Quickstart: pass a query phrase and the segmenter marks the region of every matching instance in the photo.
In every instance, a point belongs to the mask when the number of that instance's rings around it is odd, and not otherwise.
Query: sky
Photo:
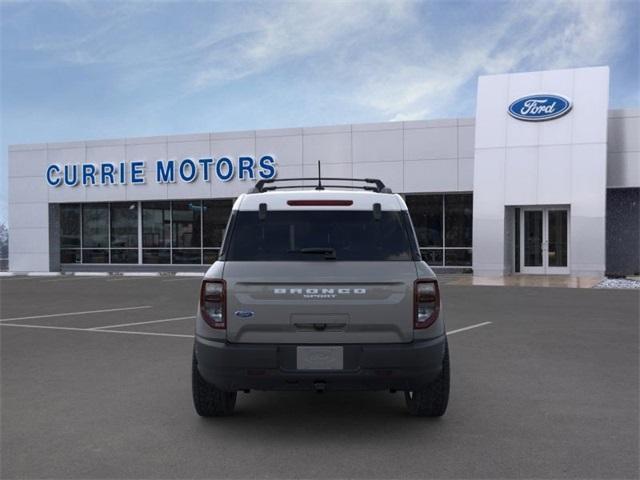
[[[422,2],[397,0],[385,1],[245,2],[91,1],[0,1],[1,59],[0,222],[7,221],[7,149],[10,144],[36,143],[188,133],[473,116],[478,75],[602,65],[611,66],[611,108],[638,107],[640,103],[640,2],[636,1],[441,1]]]

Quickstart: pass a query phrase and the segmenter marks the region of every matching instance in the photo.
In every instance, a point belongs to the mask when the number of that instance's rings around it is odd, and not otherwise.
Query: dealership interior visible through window
[[[469,193],[456,194],[406,194],[405,198],[416,233],[424,260],[431,266],[436,267],[448,266],[455,267],[472,267],[472,231],[473,195]]]
[[[217,199],[213,200],[198,200],[60,204],[60,261],[64,264],[82,263],[87,264],[211,264],[217,259],[224,231],[234,199]],[[432,267],[470,267],[472,263],[472,193],[457,194],[407,194],[405,198],[416,232],[423,257]]]
[[[233,203],[232,199],[200,200],[145,202],[122,202],[60,205],[60,261],[64,264],[76,263],[93,264],[212,264],[218,256],[223,234]]]

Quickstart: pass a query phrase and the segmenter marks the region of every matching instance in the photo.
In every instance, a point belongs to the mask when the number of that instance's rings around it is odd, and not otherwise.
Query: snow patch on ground
[[[599,289],[640,289],[640,281],[636,280],[620,278],[618,279],[611,278],[607,278],[602,281],[593,287]]]

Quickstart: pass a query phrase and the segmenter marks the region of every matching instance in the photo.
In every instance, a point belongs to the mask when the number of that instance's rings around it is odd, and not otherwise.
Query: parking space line
[[[457,333],[473,329],[491,324],[493,323],[489,321],[486,322],[484,322],[477,324],[472,325],[454,330],[450,331],[447,331],[447,335],[451,335]]]
[[[132,310],[143,309],[151,308],[151,306],[135,306],[133,307],[127,307],[108,309],[97,310],[89,311],[73,312],[50,314],[8,318],[0,319],[0,322],[9,321],[25,320],[32,319],[45,318],[66,316],[70,316],[101,313],[111,312]]]
[[[129,276],[114,275],[113,278],[108,278],[107,277],[106,282],[119,282],[137,280],[142,280],[157,279],[161,277],[156,276],[143,276],[139,277]]]
[[[159,336],[172,337],[193,338],[193,335],[179,334],[175,334],[155,332],[126,331],[114,330],[100,330],[83,328],[71,327],[46,326],[42,325],[34,325],[14,324],[0,323],[0,326],[5,327],[36,328],[35,329],[61,330],[70,331],[77,331],[97,333],[108,333],[125,334],[138,335]]]
[[[191,316],[179,317],[163,319],[147,321],[121,324],[101,326],[97,327],[90,328],[89,330],[99,330],[112,328],[133,326],[140,325],[157,323],[173,321],[189,319],[193,319],[196,317],[192,314]]]
[[[0,323],[0,326],[26,328],[71,331],[78,331],[98,333],[104,333],[127,334],[136,335],[159,336],[185,338],[192,338],[195,336],[191,334],[178,334],[155,332],[128,331],[107,329],[106,327],[87,328],[32,325]],[[478,324],[472,325],[447,332],[448,335],[450,335],[484,326],[491,324],[493,322],[483,322]],[[180,318],[167,319],[163,319],[159,321],[167,321],[190,318],[193,317],[178,317]],[[152,321],[150,322],[140,322],[133,324],[136,325],[146,323],[153,323],[158,321]],[[115,325],[112,327],[121,326],[126,326],[124,325]]]
[[[37,277],[18,276],[15,276],[11,277],[0,277],[0,281],[5,282],[12,282],[28,280],[36,281],[37,280],[41,280],[41,278]]]
[[[105,280],[106,276],[67,276],[67,277],[45,280],[41,280],[41,283],[66,282],[73,281],[96,280]]]
[[[201,280],[201,278],[197,277],[193,277],[185,276],[183,277],[167,279],[163,279],[162,282],[171,282],[189,280],[193,280],[191,281],[197,280]]]

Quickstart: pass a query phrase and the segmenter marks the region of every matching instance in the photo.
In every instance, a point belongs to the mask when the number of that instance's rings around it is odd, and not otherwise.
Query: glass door
[[[548,209],[545,211],[546,221],[546,236],[545,245],[547,264],[547,273],[554,274],[569,274],[568,261],[568,211],[565,209]]]
[[[522,251],[521,260],[522,263],[520,271],[523,273],[536,273],[541,274],[545,273],[543,249],[544,244],[543,225],[543,210],[539,209],[524,209],[521,218],[522,225],[521,226],[521,253]]]
[[[530,274],[568,274],[570,270],[568,263],[569,256],[568,247],[569,226],[567,209],[556,207],[532,207],[530,208],[523,208],[520,217],[520,272]]]

